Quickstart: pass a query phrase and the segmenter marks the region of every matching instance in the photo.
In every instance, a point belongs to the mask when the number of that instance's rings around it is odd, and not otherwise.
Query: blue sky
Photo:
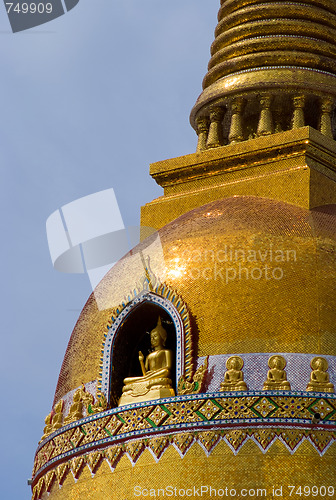
[[[88,276],[63,274],[54,270],[50,260],[44,224],[49,215],[63,205],[79,198],[110,187],[114,188],[125,225],[139,224],[140,206],[160,195],[162,191],[149,176],[149,163],[196,151],[196,135],[189,125],[189,113],[201,89],[201,82],[206,70],[220,0],[80,0],[78,6],[60,18],[38,28],[15,34],[11,32],[4,5],[0,4],[1,111],[0,130],[1,208],[3,230],[2,261],[3,286],[2,291],[1,360],[0,364],[2,389],[1,432],[1,499],[31,499],[27,480],[30,476],[37,442],[42,434],[44,419],[50,410],[61,364],[70,335],[80,311],[91,291]]]

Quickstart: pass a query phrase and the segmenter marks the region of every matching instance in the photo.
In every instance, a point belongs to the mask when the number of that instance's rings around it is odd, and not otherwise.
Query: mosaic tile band
[[[33,472],[34,483],[51,468],[80,454],[113,444],[121,444],[129,438],[149,439],[156,435],[164,435],[183,430],[186,437],[189,432],[202,431],[214,427],[228,429],[237,428],[256,429],[260,432],[260,426],[271,428],[289,428],[285,432],[286,436],[294,428],[302,433],[302,437],[309,438],[320,453],[336,439],[336,395],[315,393],[284,391],[255,391],[257,392],[220,393],[181,396],[173,398],[161,399],[159,404],[143,403],[112,409],[78,421],[63,427],[58,431],[52,434],[39,445],[36,455]],[[327,432],[329,437],[323,444],[315,434]],[[311,422],[315,414],[319,414],[320,423],[315,425]]]
[[[106,460],[112,473],[123,455],[127,456],[133,466],[146,449],[150,451],[157,462],[169,446],[174,446],[182,459],[189,449],[197,443],[208,457],[220,441],[224,441],[234,454],[237,454],[244,444],[249,440],[257,444],[262,452],[266,453],[276,440],[282,442],[290,452],[294,453],[304,441],[308,441],[322,455],[336,440],[335,432],[320,430],[313,431],[292,426],[285,428],[273,426],[266,429],[262,428],[242,428],[238,427],[234,428],[176,433],[168,435],[156,435],[148,439],[136,440],[97,450],[77,456],[64,463],[57,465],[39,478],[33,488],[33,500],[38,500],[45,491],[49,492],[55,482],[61,488],[67,475],[71,474],[76,482],[87,466],[93,478],[101,464]]]

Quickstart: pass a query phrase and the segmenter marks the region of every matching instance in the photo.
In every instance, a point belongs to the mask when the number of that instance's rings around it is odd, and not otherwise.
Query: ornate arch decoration
[[[117,402],[116,398],[112,393],[114,372],[116,373],[115,367],[116,353],[115,351],[117,342],[124,326],[131,314],[139,308],[148,305],[156,306],[162,310],[170,317],[175,331],[176,337],[175,363],[176,367],[176,386],[182,375],[187,380],[191,380],[193,374],[192,343],[190,319],[186,305],[176,292],[166,285],[161,283],[153,289],[146,289],[137,294],[134,290],[135,297],[127,302],[126,301],[117,308],[112,316],[110,324],[107,327],[107,333],[104,334],[104,338],[101,355],[101,362],[97,390],[98,398],[101,391],[106,398],[110,407],[117,406]]]

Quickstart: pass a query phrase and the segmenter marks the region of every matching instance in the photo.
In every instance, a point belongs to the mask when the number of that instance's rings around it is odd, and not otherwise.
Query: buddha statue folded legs
[[[312,359],[310,364],[312,371],[310,376],[310,380],[307,386],[307,391],[324,392],[329,392],[334,393],[334,385],[330,382],[329,378],[329,374],[327,373],[328,367],[328,363],[326,359],[322,357],[316,357]]]
[[[150,332],[151,341],[151,345],[154,350],[147,357],[144,364],[144,357],[141,351],[139,353],[139,360],[143,376],[130,377],[124,378],[124,386],[122,391],[122,395],[119,401],[119,406],[126,404],[160,398],[174,396],[175,393],[172,387],[171,373],[173,361],[173,353],[164,347],[166,342],[167,334],[166,330],[162,327],[160,317],[157,326]]]
[[[154,387],[159,388],[171,388],[172,382],[170,378],[170,371],[167,369],[162,369],[160,370],[155,370],[147,372],[145,376],[139,377],[129,377],[124,379],[123,395],[129,393],[132,395],[136,395],[138,396],[146,394],[150,389]],[[169,392],[170,396],[172,394]]]
[[[232,356],[227,360],[226,365],[227,370],[224,376],[224,380],[221,384],[220,389],[222,391],[247,391],[247,386],[244,380],[244,375],[242,370],[244,363],[242,358],[238,356]]]
[[[280,355],[275,355],[270,357],[268,361],[268,365],[270,369],[267,374],[267,379],[264,383],[263,390],[290,390],[291,388],[290,384],[287,380],[287,375],[284,369],[286,365],[286,361],[284,357]]]

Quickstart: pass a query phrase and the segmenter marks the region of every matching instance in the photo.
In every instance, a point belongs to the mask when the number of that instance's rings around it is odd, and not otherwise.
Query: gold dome
[[[158,238],[152,236],[133,249],[110,270],[88,300],[73,331],[65,356],[56,391],[53,411],[46,419],[45,433],[36,453],[33,475],[33,498],[60,500],[88,495],[91,500],[98,500],[111,494],[115,498],[154,494],[173,487],[187,495],[211,485],[222,496],[226,485],[237,492],[242,488],[255,491],[259,487],[271,494],[275,486],[278,497],[289,498],[288,484],[305,484],[322,492],[334,483],[335,445],[332,430],[336,405],[334,392],[336,315],[335,299],[336,271],[336,205],[309,210],[266,198],[238,196],[213,202],[185,214],[161,229]],[[171,326],[164,302],[174,306],[183,325],[185,338],[175,341],[176,363],[181,369],[173,381],[177,396],[117,407],[131,349],[138,351],[139,332],[155,327],[159,313],[168,332],[168,345]],[[281,379],[273,391],[271,371],[281,372]],[[323,389],[311,370],[325,381]],[[100,390],[107,400],[98,401]],[[234,384],[230,380],[232,371],[236,374]]]
[[[281,202],[258,197],[238,196],[214,202],[187,213],[159,230],[162,249],[157,246],[149,252],[151,271],[159,270],[159,279],[179,295],[188,309],[191,319],[194,342],[194,357],[232,353],[265,352],[283,352],[310,353],[335,355],[336,315],[335,299],[336,275],[336,205],[309,210]],[[101,349],[112,314],[118,306],[128,301],[127,297],[144,278],[144,269],[132,260],[140,251],[146,249],[148,242],[144,241],[118,262],[97,287],[85,306],[73,331],[64,359],[55,395],[55,403],[67,393],[84,383],[97,380],[100,369]]]

